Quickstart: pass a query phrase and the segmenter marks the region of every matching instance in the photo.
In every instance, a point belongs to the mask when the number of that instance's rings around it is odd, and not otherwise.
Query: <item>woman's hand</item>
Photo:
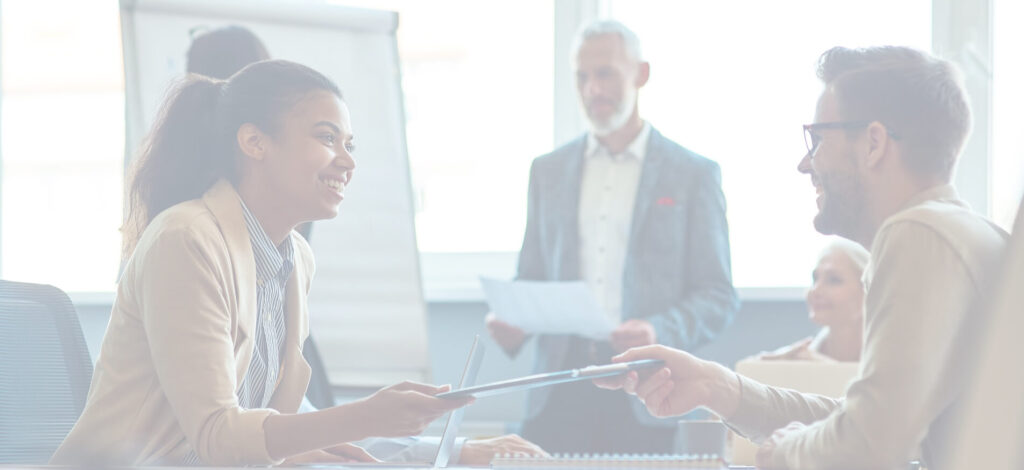
[[[806,338],[806,339],[775,351],[762,353],[755,358],[765,360],[799,360],[829,362],[835,362],[835,360],[811,348],[813,338]]]
[[[488,439],[475,439],[467,440],[463,446],[458,463],[462,465],[477,466],[488,466],[496,456],[507,454],[550,457],[543,449],[517,435],[507,435]]]
[[[410,382],[404,382],[383,389],[364,399],[314,412],[297,414],[272,414],[263,421],[267,452],[273,458],[329,458],[316,449],[327,449],[328,453],[347,458],[363,458],[360,452],[350,447],[336,444],[358,441],[370,437],[403,437],[419,434],[433,421],[448,412],[472,403],[473,398],[443,399],[434,396],[449,390],[448,386],[436,386]]]
[[[473,402],[474,398],[446,399],[436,398],[435,395],[451,390],[449,386],[436,386],[406,381],[380,390],[372,395],[355,403],[360,409],[362,423],[373,437],[402,437],[420,434],[432,422],[448,412],[465,406]]]
[[[753,357],[756,359],[765,360],[793,360],[798,358],[802,351],[807,351],[813,339],[814,338],[808,337],[807,338],[786,346],[777,349],[772,351],[765,351]]]

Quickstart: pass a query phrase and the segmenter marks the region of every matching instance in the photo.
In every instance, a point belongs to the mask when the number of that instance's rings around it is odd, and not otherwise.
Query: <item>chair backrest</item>
[[[23,283],[0,280],[0,463],[33,464],[46,463],[79,417],[85,404],[93,369],[91,360],[76,312],[68,296],[53,286]]]

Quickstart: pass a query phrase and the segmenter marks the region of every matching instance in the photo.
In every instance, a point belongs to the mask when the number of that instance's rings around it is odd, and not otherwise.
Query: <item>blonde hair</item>
[[[818,257],[819,261],[829,255],[835,253],[840,253],[846,256],[854,265],[858,269],[858,274],[862,274],[870,260],[870,253],[859,244],[844,238],[837,237],[833,237],[833,240],[823,249]]]

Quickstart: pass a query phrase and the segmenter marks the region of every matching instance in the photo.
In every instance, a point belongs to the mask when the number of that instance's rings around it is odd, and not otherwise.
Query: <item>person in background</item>
[[[815,186],[818,211],[813,223],[819,232],[843,237],[869,247],[872,259],[865,274],[864,346],[857,376],[841,400],[761,384],[718,364],[675,349],[657,346],[633,349],[615,360],[664,359],[667,367],[641,377],[633,372],[623,379],[600,381],[601,387],[622,387],[642,398],[649,411],[658,416],[678,415],[703,406],[722,417],[737,432],[758,443],[757,466],[763,468],[817,469],[834,468],[906,468],[908,462],[921,455],[927,468],[937,470],[951,468],[949,452],[957,448],[958,417],[964,409],[967,371],[959,366],[959,358],[971,353],[974,325],[987,320],[978,309],[1004,253],[1008,236],[1000,227],[966,207],[951,184],[954,169],[971,126],[971,113],[959,71],[949,62],[910,48],[889,46],[860,49],[834,48],[821,55],[817,72],[825,87],[818,101],[815,122],[804,126],[808,149],[797,167]]]
[[[197,27],[192,30],[192,41],[186,55],[186,72],[196,73],[213,78],[225,80],[251,63],[272,58],[265,45],[259,37],[249,29],[239,25],[227,25],[214,28]]]
[[[711,340],[728,325],[740,305],[731,281],[730,252],[719,165],[672,142],[641,117],[638,105],[638,92],[648,81],[651,65],[644,60],[637,35],[618,21],[598,20],[582,28],[570,53],[578,96],[591,130],[564,146],[534,160],[531,168],[526,228],[518,266],[517,279],[551,281],[583,280],[595,295],[603,313],[617,326],[607,339],[599,341],[568,335],[538,335],[535,373],[606,363],[613,355],[635,346],[662,344],[690,350]],[[675,421],[651,419],[637,401],[625,396],[580,383],[530,390],[522,436],[553,452],[630,453],[670,453],[674,448]],[[485,320],[490,335],[512,356],[520,351],[528,335],[492,314]]]
[[[226,80],[249,64],[270,59],[268,49],[261,39],[248,28],[238,25],[229,25],[213,28],[203,29],[196,33],[186,54],[186,72]],[[356,443],[375,457],[390,462],[425,462],[433,458],[440,443],[438,438],[426,437],[393,437],[389,438],[370,438]],[[455,462],[467,465],[487,465],[494,455],[519,452],[534,454],[544,454],[542,450],[515,435],[504,435],[499,437],[476,439],[458,439],[454,450]],[[313,366],[311,383],[321,384],[318,390],[308,389],[299,412],[315,411],[317,407],[326,408],[334,405],[331,387],[313,338],[312,333],[303,344],[302,352],[308,363]],[[311,235],[312,222],[302,222],[295,230],[308,241]]]
[[[813,283],[806,296],[811,321],[823,327],[818,334],[770,352],[759,354],[756,358],[766,360],[804,360],[857,362],[860,358],[863,334],[864,288],[862,276],[871,255],[863,247],[849,240],[837,238],[823,250],[812,275]]]

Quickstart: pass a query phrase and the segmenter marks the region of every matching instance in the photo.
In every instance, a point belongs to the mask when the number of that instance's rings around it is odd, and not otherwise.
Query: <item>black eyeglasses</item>
[[[835,122],[828,122],[808,124],[803,125],[804,137],[805,142],[809,155],[813,155],[821,141],[821,136],[814,131],[828,129],[842,129],[847,130],[856,129],[868,126],[872,121],[837,121]]]
[[[876,121],[868,120],[860,120],[858,121],[841,121],[817,123],[807,124],[803,125],[804,137],[808,151],[808,155],[813,156],[821,141],[821,136],[815,133],[816,130],[833,129],[841,129],[848,130],[862,128]],[[886,125],[886,132],[891,139],[900,140],[900,135],[890,130]]]

